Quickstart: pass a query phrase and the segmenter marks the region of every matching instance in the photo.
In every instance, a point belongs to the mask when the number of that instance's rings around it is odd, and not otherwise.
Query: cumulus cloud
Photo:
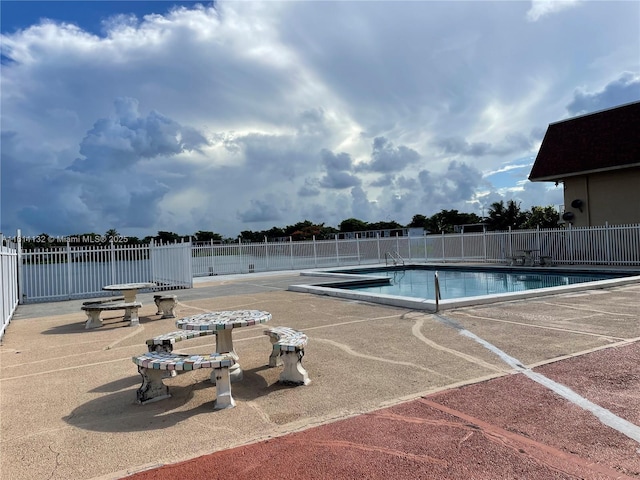
[[[435,173],[425,169],[419,172],[418,179],[422,193],[421,202],[431,206],[434,213],[443,209],[451,209],[455,208],[464,211],[463,207],[465,203],[473,199],[476,191],[488,185],[483,180],[479,170],[465,163],[453,161],[448,164],[446,172]]]
[[[567,110],[571,115],[575,115],[592,112],[605,109],[615,105],[620,105],[631,102],[640,101],[640,73],[635,73],[625,72],[618,78],[605,85],[603,89],[592,93],[587,92],[583,89],[579,89],[574,92],[573,100],[567,106]]]
[[[491,148],[491,144],[484,142],[467,143],[462,137],[449,137],[438,140],[436,144],[443,149],[446,154],[458,154],[470,156],[483,156],[490,152]]]
[[[70,169],[82,172],[120,171],[142,160],[162,156],[173,156],[188,150],[195,150],[208,144],[207,139],[194,128],[184,127],[167,117],[155,111],[150,112],[146,117],[141,117],[138,110],[138,100],[130,98],[120,98],[115,101],[116,116],[109,118],[104,118],[97,121],[80,144],[80,152],[84,158],[76,159]]]
[[[580,0],[532,0],[532,4],[527,13],[527,19],[533,22],[537,21],[541,18],[562,11],[575,7],[582,1]]]
[[[276,195],[268,195],[263,199],[254,199],[250,200],[250,207],[246,210],[237,212],[237,216],[243,223],[262,222],[277,222],[283,220],[283,215],[281,209],[280,203]]]
[[[349,154],[343,152],[337,155],[334,154],[328,150],[323,149],[321,153],[322,162],[326,170],[325,175],[319,180],[319,185],[326,188],[335,189],[344,189],[361,185],[360,179],[354,175],[350,173],[353,163]]]
[[[67,234],[116,228],[124,234],[143,236],[167,229],[185,234],[208,229],[233,238],[242,230],[262,230],[308,220],[334,226],[350,216],[371,222],[391,219],[407,224],[415,214],[431,215],[443,209],[468,210],[481,195],[519,195],[534,203],[542,186],[518,185],[523,169],[504,173],[499,186],[496,171],[534,155],[548,124],[573,113],[612,107],[638,98],[638,7],[636,2],[587,2],[554,20],[551,14],[561,11],[559,3],[532,3],[527,24],[524,14],[529,5],[515,2],[334,2],[329,9],[317,2],[221,2],[204,6],[177,9],[143,17],[112,16],[96,34],[76,25],[47,21],[2,35],[1,117],[1,231],[8,232]],[[107,2],[112,9],[124,2]]]
[[[500,144],[494,145],[487,142],[474,142],[470,143],[460,136],[435,139],[434,144],[441,149],[446,155],[458,155],[474,157],[481,157],[489,155],[494,155],[498,156],[507,155],[516,152],[528,151],[532,148],[533,142],[522,132],[507,134]]]
[[[358,165],[358,170],[366,170],[381,173],[396,172],[401,171],[407,167],[420,161],[420,156],[418,152],[406,146],[402,145],[396,147],[393,142],[384,137],[375,137],[372,144],[371,161]]]

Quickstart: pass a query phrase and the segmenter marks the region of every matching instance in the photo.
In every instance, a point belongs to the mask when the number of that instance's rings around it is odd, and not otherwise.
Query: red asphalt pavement
[[[522,374],[518,373],[477,384],[445,391],[416,400],[269,440],[218,452],[179,463],[137,473],[126,478],[135,480],[166,479],[226,479],[413,479],[640,479],[640,443],[605,425],[593,414],[568,401]],[[640,341],[626,346],[603,350],[538,367],[534,371],[568,387],[580,395],[635,425],[640,425]]]

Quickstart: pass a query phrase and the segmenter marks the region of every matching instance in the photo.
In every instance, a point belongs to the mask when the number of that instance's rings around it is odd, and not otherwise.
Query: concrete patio
[[[449,310],[441,315],[286,291],[287,285],[318,281],[292,273],[211,277],[190,290],[178,290],[177,318],[212,310],[260,309],[274,315],[270,324],[234,330],[234,343],[244,370],[244,380],[231,386],[237,408],[214,411],[215,390],[208,381],[210,371],[200,370],[166,380],[173,398],[142,406],[135,403],[140,377],[130,357],[146,351],[145,340],[175,329],[175,319],[160,319],[150,293],[141,294],[140,325],[132,328],[114,318],[100,328],[85,331],[81,300],[20,306],[2,341],[0,389],[1,477],[14,480],[119,478],[153,468],[327,424],[458,387],[500,377],[523,377],[499,352],[503,352],[530,368],[602,350],[636,345],[640,337],[640,284]],[[288,387],[276,383],[281,369],[266,367],[271,346],[262,329],[282,324],[303,331],[310,337],[303,362],[312,382],[306,387]],[[613,400],[605,407],[613,411],[624,404],[617,414],[633,425],[640,424],[640,371],[621,364],[627,382],[623,400]],[[606,467],[634,479],[640,475],[640,443],[628,439],[617,443],[618,456],[605,456]],[[215,336],[184,341],[176,350],[187,353],[211,353],[215,348]],[[510,395],[526,394],[521,388]],[[581,451],[567,444],[567,451]]]

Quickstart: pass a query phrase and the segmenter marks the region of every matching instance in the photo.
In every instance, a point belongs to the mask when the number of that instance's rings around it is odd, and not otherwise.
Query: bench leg
[[[124,320],[126,321],[130,321],[130,326],[135,326],[139,325],[138,308],[136,307],[127,307],[125,310]]]
[[[161,319],[171,318],[175,318],[174,310],[176,303],[175,299],[163,299],[158,301],[158,310],[162,315]]]
[[[222,368],[215,368],[212,376],[215,376],[216,382],[216,400],[214,406],[215,410],[230,408],[235,407],[236,403],[232,396],[231,389],[231,381],[228,367],[224,367]]]
[[[275,367],[279,366],[283,364],[281,357],[281,351],[279,345],[276,345],[279,339],[272,337],[270,338],[272,345],[272,351],[269,357],[268,367]]]
[[[103,325],[103,323],[100,317],[100,310],[91,311],[87,310],[86,313],[88,318],[85,324],[85,329],[90,329],[99,327]]]
[[[229,374],[232,382],[237,382],[242,380],[243,376],[243,372],[238,362],[239,358],[233,347],[232,336],[232,329],[223,329],[216,331],[216,353],[226,353],[230,354],[236,363],[229,368]],[[214,371],[210,376],[211,382],[215,384],[216,380]]]
[[[162,314],[162,311],[160,307],[160,298],[158,297],[154,297],[154,302],[157,308],[156,316]]]
[[[138,371],[142,377],[142,384],[136,393],[138,403],[143,404],[160,400],[170,397],[169,390],[167,386],[163,383],[162,379],[166,371],[146,368],[138,366]]]
[[[155,352],[172,353],[173,349],[173,345],[171,344],[158,344],[156,345],[148,345],[148,351],[151,352]]]
[[[299,385],[308,385],[310,381],[308,373],[304,368],[301,363],[304,353],[303,349],[298,351],[283,351],[282,354],[284,366],[284,369],[280,376],[279,380],[281,383]]]

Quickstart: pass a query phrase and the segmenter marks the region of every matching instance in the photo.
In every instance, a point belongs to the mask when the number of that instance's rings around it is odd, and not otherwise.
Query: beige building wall
[[[573,212],[575,216],[573,222],[573,226],[593,226],[604,225],[607,221],[610,225],[629,224],[640,224],[640,168],[631,168],[566,178],[564,182],[564,189],[565,211]],[[583,200],[582,211],[578,208],[572,207],[572,202],[577,199]]]

